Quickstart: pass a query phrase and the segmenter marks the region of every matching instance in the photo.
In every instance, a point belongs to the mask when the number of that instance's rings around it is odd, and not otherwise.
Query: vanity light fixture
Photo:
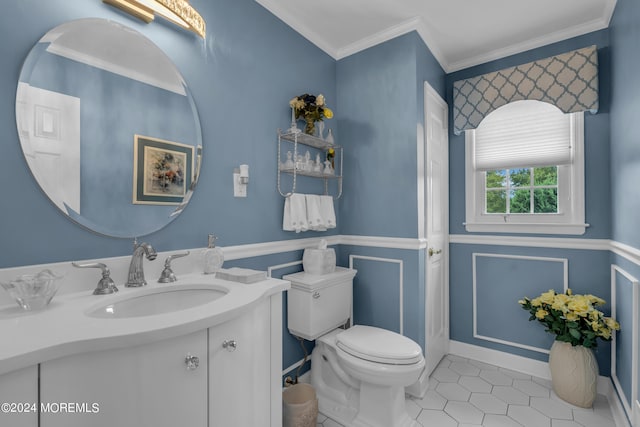
[[[206,31],[206,23],[200,14],[189,4],[188,0],[103,0],[103,2],[118,8],[148,23],[153,20],[156,14],[184,28],[194,32],[205,39]]]

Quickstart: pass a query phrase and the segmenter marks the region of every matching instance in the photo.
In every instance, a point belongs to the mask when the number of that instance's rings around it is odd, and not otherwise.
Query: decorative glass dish
[[[5,290],[11,295],[20,307],[26,311],[33,311],[41,309],[48,305],[58,290],[60,284],[60,280],[64,275],[57,274],[48,269],[46,269],[34,275],[22,275],[13,280],[8,283],[0,283]]]

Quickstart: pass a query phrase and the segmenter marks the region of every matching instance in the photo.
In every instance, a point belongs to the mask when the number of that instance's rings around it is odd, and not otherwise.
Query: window
[[[499,108],[486,116],[476,130],[466,130],[466,231],[560,234],[583,234],[586,226],[584,216],[584,129],[582,112],[565,114],[553,105],[539,101],[517,101]]]

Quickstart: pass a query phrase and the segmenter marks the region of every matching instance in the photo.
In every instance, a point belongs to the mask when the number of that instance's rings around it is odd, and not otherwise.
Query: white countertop
[[[9,372],[46,361],[73,354],[139,345],[192,333],[220,324],[250,310],[255,305],[262,300],[289,288],[289,282],[278,279],[267,279],[250,285],[222,280],[203,274],[180,275],[178,282],[166,284],[151,283],[142,288],[126,288],[119,285],[119,292],[109,295],[92,295],[92,290],[58,295],[43,311],[25,312],[16,304],[0,305],[0,375]],[[188,309],[155,315],[125,318],[99,318],[91,317],[85,314],[98,307],[144,294],[189,285],[228,290],[227,294],[216,300]]]

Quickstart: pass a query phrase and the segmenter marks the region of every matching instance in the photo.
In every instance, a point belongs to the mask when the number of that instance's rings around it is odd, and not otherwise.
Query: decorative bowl
[[[20,307],[26,311],[32,311],[42,309],[48,305],[58,290],[60,283],[59,279],[64,276],[57,274],[48,269],[46,269],[34,275],[22,275],[13,280],[8,283],[0,283],[5,290],[11,295]]]

